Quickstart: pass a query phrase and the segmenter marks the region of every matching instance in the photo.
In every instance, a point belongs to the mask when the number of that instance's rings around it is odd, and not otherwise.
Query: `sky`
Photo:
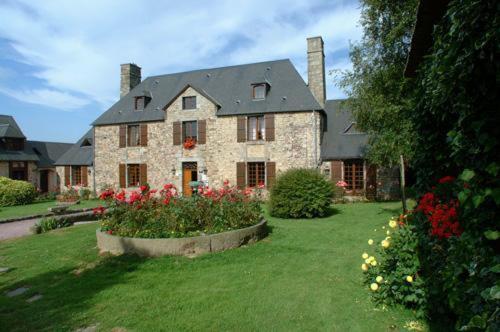
[[[22,0],[0,0],[0,103],[0,114],[13,115],[26,136],[31,140],[74,142],[86,132],[92,122],[119,99],[120,63],[135,63],[142,67],[142,77],[192,70],[289,58],[307,83],[306,37],[321,35],[324,39],[328,99],[345,97],[344,93],[336,86],[329,70],[350,70],[349,45],[362,37],[359,24],[360,8],[356,0],[255,0],[167,1],[145,0],[48,0],[41,1]]]

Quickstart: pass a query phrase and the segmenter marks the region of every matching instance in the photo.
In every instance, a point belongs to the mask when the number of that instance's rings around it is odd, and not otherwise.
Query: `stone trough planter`
[[[142,256],[155,257],[167,255],[176,255],[195,256],[206,253],[222,251],[228,249],[239,247],[245,244],[253,243],[263,238],[267,235],[267,223],[264,219],[257,224],[246,228],[214,234],[193,237],[179,238],[162,238],[156,239],[123,237],[112,235],[102,232],[98,229],[96,233],[97,237],[97,243],[100,253],[110,253],[116,255],[127,253],[128,254],[136,254]]]

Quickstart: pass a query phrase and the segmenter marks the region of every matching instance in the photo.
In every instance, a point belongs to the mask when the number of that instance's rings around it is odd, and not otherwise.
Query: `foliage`
[[[149,186],[141,186],[140,190],[129,192],[121,191],[116,193],[112,190],[103,191],[100,198],[106,201],[109,211],[104,214],[104,206],[94,209],[95,214],[103,214],[101,229],[111,234],[128,237],[156,238],[185,237],[226,231],[250,226],[258,223],[261,218],[259,192],[248,189],[242,191],[232,186],[226,181],[223,187],[217,190],[207,187],[198,187],[198,193],[190,197],[179,196],[176,187],[169,183],[160,191],[150,190]]]
[[[489,235],[498,232],[500,197],[500,171],[498,130],[500,123],[498,92],[499,9],[497,1],[451,1],[446,14],[433,33],[434,43],[429,54],[420,67],[413,102],[413,111],[408,114],[415,130],[415,150],[412,167],[416,172],[416,188],[420,196],[433,191],[432,186],[441,187],[436,182],[442,176],[449,175],[460,178],[451,184],[450,191],[459,204],[457,219],[461,225],[460,235],[443,238],[433,236],[427,216],[420,211],[415,217],[416,225],[421,225],[419,245],[423,276],[428,280],[429,307],[434,311],[433,318],[450,317],[456,322],[456,329],[470,330],[475,328],[494,330],[500,330],[500,323],[498,283],[498,239]]]
[[[92,196],[92,192],[89,188],[85,187],[82,187],[78,190],[78,194],[81,199],[86,200],[90,199]]]
[[[327,215],[330,209],[334,192],[333,185],[325,177],[315,170],[309,169],[291,169],[279,175],[275,183],[270,190],[270,197],[269,201],[270,213],[272,216],[284,218],[308,218],[321,217]]]
[[[387,236],[383,239],[377,247],[373,256],[366,252],[362,256],[364,262],[361,267],[365,274],[365,283],[372,291],[373,298],[379,303],[392,304],[402,304],[409,308],[415,309],[420,317],[424,316],[426,308],[425,282],[418,274],[420,267],[420,262],[417,254],[418,238],[415,227],[406,223],[407,216],[400,215],[397,221],[394,217],[389,221],[387,230],[382,229]]]
[[[45,192],[47,193],[42,193],[38,194],[34,201],[35,202],[43,202],[52,201],[56,200],[57,193],[53,192]]]
[[[8,206],[23,205],[29,204],[33,202],[37,195],[36,189],[31,183],[24,181],[13,180],[5,177],[0,177],[0,206],[4,207]]]
[[[401,75],[405,67],[415,15],[418,0],[400,1],[370,0],[362,0],[361,25],[363,29],[363,37],[361,42],[351,46],[350,57],[353,67],[352,71],[342,72],[338,85],[344,89],[349,98],[346,102],[353,112],[358,128],[369,134],[368,158],[375,164],[392,166],[398,164],[400,154],[411,158],[413,150],[413,125],[406,114],[410,108],[410,96],[415,84]]]
[[[45,233],[52,230],[71,226],[72,222],[64,218],[46,217],[44,217],[38,222],[34,225],[33,229],[35,234]]]

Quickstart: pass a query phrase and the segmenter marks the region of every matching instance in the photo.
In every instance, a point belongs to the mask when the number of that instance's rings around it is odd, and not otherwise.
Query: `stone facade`
[[[164,122],[148,122],[148,146],[119,148],[119,125],[95,126],[95,146],[94,163],[96,178],[96,186],[98,190],[105,185],[119,188],[119,164],[147,164],[147,181],[154,188],[159,188],[169,182],[174,183],[182,191],[182,162],[197,162],[199,178],[214,187],[220,187],[226,179],[236,185],[236,162],[275,162],[277,174],[291,167],[317,167],[319,158],[320,113],[316,112],[274,113],[275,141],[237,142],[237,116],[216,117],[217,106],[210,100],[190,86],[167,107]],[[185,150],[182,145],[173,145],[173,122],[191,120],[206,120],[206,144],[197,144],[193,150]],[[196,96],[197,104],[196,109],[182,110],[182,98],[186,96]]]
[[[308,68],[308,85],[312,93],[315,97],[319,104],[323,107],[325,106],[326,94],[325,71],[324,49],[324,45],[323,41],[321,37],[313,37],[307,39],[307,46]]]
[[[37,189],[41,188],[40,180],[41,176],[41,171],[48,171],[48,192],[55,192],[59,190],[59,181],[57,172],[55,167],[43,168],[39,169],[35,162],[29,161],[28,164],[28,182],[32,183]],[[9,177],[9,161],[0,162],[0,176]]]
[[[58,189],[57,191],[61,192],[67,189],[66,188],[64,181],[65,177],[65,166],[56,166],[56,172],[55,172],[58,179]],[[95,177],[94,168],[91,166],[87,166],[88,178],[88,186],[85,188],[91,189],[89,190],[94,191],[94,175]]]

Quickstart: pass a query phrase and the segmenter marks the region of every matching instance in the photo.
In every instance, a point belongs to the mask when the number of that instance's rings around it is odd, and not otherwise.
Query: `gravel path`
[[[2,240],[20,237],[31,234],[30,231],[30,227],[34,225],[39,219],[37,218],[35,219],[31,219],[13,222],[5,223],[0,223],[0,241]]]

